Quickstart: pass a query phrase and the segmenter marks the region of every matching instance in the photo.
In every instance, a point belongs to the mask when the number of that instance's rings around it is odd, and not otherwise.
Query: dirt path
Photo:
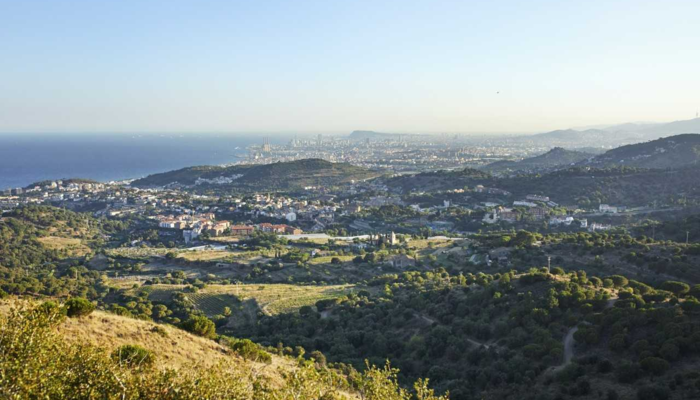
[[[489,349],[493,347],[494,349],[499,350],[498,346],[497,346],[493,344],[489,344],[482,342],[480,342],[470,338],[465,338],[467,341],[477,347],[482,347],[482,346],[488,350]],[[419,318],[432,325],[433,323],[437,323],[438,322],[434,319],[429,317],[421,314],[414,314],[415,317]]]
[[[551,368],[551,372],[555,373],[560,371],[570,364],[572,359],[573,359],[575,342],[574,337],[575,333],[578,331],[579,327],[578,325],[569,330],[566,335],[563,342],[564,348],[564,361],[561,365]],[[605,308],[607,309],[613,307],[618,298],[612,298],[607,300]],[[583,324],[590,325],[589,322],[584,321]]]

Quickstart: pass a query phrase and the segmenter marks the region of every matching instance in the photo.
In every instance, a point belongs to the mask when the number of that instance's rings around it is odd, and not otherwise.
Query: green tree
[[[197,335],[208,338],[214,338],[216,335],[214,322],[206,317],[202,316],[193,316],[181,324],[182,329]]]
[[[79,318],[91,314],[95,309],[95,305],[88,300],[84,298],[71,298],[65,303],[66,311],[67,316],[72,318],[76,317]]]

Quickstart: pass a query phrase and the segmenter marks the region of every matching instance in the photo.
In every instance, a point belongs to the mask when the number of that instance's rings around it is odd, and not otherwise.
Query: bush
[[[200,336],[212,339],[216,337],[216,328],[214,322],[207,318],[203,316],[195,316],[190,318],[186,321],[181,324],[181,328],[187,331]]]
[[[565,271],[560,267],[553,267],[551,270],[551,274],[556,275],[564,275],[565,273]]]
[[[663,290],[671,292],[678,296],[684,295],[690,291],[690,286],[686,283],[674,281],[667,281],[662,284],[660,288]]]
[[[669,398],[668,390],[662,387],[658,386],[644,386],[639,389],[637,393],[637,400],[665,400]]]
[[[319,351],[317,349],[316,351],[312,351],[309,355],[312,359],[314,359],[317,365],[322,368],[326,366],[327,361],[325,355]]]
[[[627,286],[629,282],[627,278],[623,276],[619,275],[613,275],[608,278],[612,280],[612,281],[615,287],[623,287]]]
[[[616,371],[616,375],[619,382],[624,383],[632,383],[638,379],[640,375],[640,368],[637,364],[629,362],[624,362],[620,365],[619,365]]]
[[[220,339],[220,343],[230,348],[237,354],[245,359],[250,360],[267,363],[271,363],[271,355],[265,351],[257,344],[248,339],[239,339],[222,336]]]
[[[163,337],[167,337],[168,335],[168,333],[165,328],[157,325],[151,329],[151,332],[155,333]]]
[[[55,318],[59,322],[65,318],[67,311],[66,307],[62,307],[57,303],[53,301],[46,301],[37,307],[35,310],[36,313],[41,313],[41,314],[50,318]]]
[[[154,354],[150,351],[138,345],[123,345],[113,351],[111,355],[111,359],[123,366],[134,368],[146,368],[152,366],[155,360]]]
[[[643,369],[647,371],[656,375],[662,375],[667,371],[669,367],[669,363],[665,360],[661,358],[655,357],[648,357],[644,359],[640,362]]]
[[[67,316],[72,318],[77,317],[79,318],[90,314],[95,310],[95,305],[86,299],[82,298],[71,298],[65,303],[66,311]]]

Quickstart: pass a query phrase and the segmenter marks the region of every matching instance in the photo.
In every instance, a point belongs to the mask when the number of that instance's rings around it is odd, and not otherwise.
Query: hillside
[[[318,159],[306,159],[296,161],[275,163],[262,165],[239,165],[226,167],[212,166],[202,166],[190,167],[174,171],[156,174],[135,181],[130,185],[141,188],[174,186],[186,188],[197,188],[203,190],[219,188],[243,191],[264,190],[293,190],[302,188],[306,186],[334,186],[354,180],[362,180],[374,177],[378,174],[366,169],[345,163],[333,163]]]
[[[573,142],[584,140],[605,140],[609,133],[603,130],[597,129],[589,129],[581,131],[570,129],[559,130],[538,134],[533,136],[533,139],[540,140],[564,141]]]
[[[628,123],[590,129],[572,129],[558,130],[527,136],[520,139],[521,141],[553,145],[560,145],[575,146],[590,145],[599,147],[603,145],[608,146],[616,146],[622,144],[627,144],[687,133],[700,133],[700,118],[664,123]]]
[[[87,215],[47,206],[26,206],[7,213],[0,219],[0,266],[9,267],[29,267],[44,263],[52,262],[71,257],[82,256],[92,253],[94,249],[104,244],[106,235],[117,228],[122,228],[127,224],[117,221],[97,220]]]
[[[659,139],[647,142],[624,146],[609,151],[581,164],[599,167],[612,166],[625,166],[655,169],[680,168],[688,166],[697,165],[700,160],[700,134],[683,134]]]
[[[465,175],[462,171],[446,171],[399,176],[386,181],[387,185],[394,190],[402,193],[435,191],[468,188],[474,189],[478,185],[508,191],[512,196],[499,195],[477,194],[485,198],[518,199],[532,193],[544,193],[560,204],[586,206],[597,205],[601,203],[624,204],[631,206],[644,206],[654,204],[676,204],[680,202],[700,200],[700,170],[697,166],[672,170],[651,170],[625,167],[607,168],[576,167],[543,174],[530,174],[511,177],[498,177],[490,176],[486,173]]]
[[[177,368],[198,363],[207,366],[211,366],[226,360],[233,360],[240,363],[246,361],[234,354],[228,349],[214,341],[195,335],[174,327],[117,315],[105,312],[97,311],[81,319],[68,318],[58,326],[57,331],[67,342],[87,344],[101,347],[110,353],[120,346],[128,344],[136,344],[153,351],[159,355],[156,364],[165,367]],[[275,357],[276,364],[290,365],[289,361]],[[254,363],[261,367],[266,364]],[[166,333],[158,333],[159,329]]]
[[[506,272],[494,274],[450,274],[444,270],[424,273],[414,272],[378,277],[369,284],[384,289],[376,296],[367,295],[324,304],[323,314],[283,314],[265,317],[257,325],[236,329],[234,333],[264,344],[284,343],[322,351],[330,361],[342,361],[361,367],[364,359],[375,360],[389,359],[403,372],[399,377],[409,382],[417,376],[428,376],[439,391],[449,391],[452,399],[517,399],[534,392],[541,398],[559,398],[601,398],[632,398],[639,392],[668,386],[678,376],[695,382],[698,376],[693,372],[700,363],[698,343],[700,328],[697,312],[700,303],[688,296],[689,286],[675,282],[664,282],[656,288],[617,275],[594,277],[583,271],[565,272],[557,267],[550,275],[547,270],[534,268],[525,273]],[[668,399],[693,398],[699,390],[692,385],[675,384],[672,390],[662,389]]]
[[[560,147],[556,147],[546,153],[534,157],[528,158],[518,161],[511,161],[507,160],[499,161],[486,165],[483,169],[488,171],[500,173],[519,172],[532,172],[545,171],[567,167],[592,157],[592,154],[576,151],[567,150]]]
[[[264,363],[246,359],[251,347],[260,348],[251,342],[219,337],[219,343],[169,327],[100,312],[66,318],[58,304],[49,302],[41,304],[20,299],[7,299],[0,302],[0,394],[2,398],[103,399],[322,399],[410,400],[412,396],[397,384],[395,369],[370,367],[363,374],[352,371],[346,376],[343,372],[327,367],[324,360],[298,358],[274,356]],[[425,382],[418,382],[416,387],[425,391],[422,400],[447,400],[433,395]]]

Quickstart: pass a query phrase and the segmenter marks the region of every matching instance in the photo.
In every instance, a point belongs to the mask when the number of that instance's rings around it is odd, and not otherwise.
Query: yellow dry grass
[[[224,347],[211,340],[193,335],[179,329],[163,325],[158,325],[151,322],[133,319],[103,312],[96,311],[90,315],[82,318],[69,318],[59,326],[58,330],[67,340],[83,344],[88,343],[105,349],[110,352],[122,345],[129,344],[137,344],[155,352],[158,362],[163,366],[177,368],[181,366],[201,362],[207,365],[211,365],[230,357]],[[164,329],[167,335],[163,336],[152,330],[156,325]]]
[[[342,256],[325,256],[315,257],[309,260],[309,264],[315,265],[324,264],[330,264],[333,258],[337,258],[342,262],[347,262],[352,261],[355,256],[353,255],[344,255]]]
[[[84,245],[81,239],[75,238],[69,238],[54,236],[48,236],[36,239],[45,247],[52,250],[61,250],[66,249],[71,255],[78,256],[82,256],[90,253],[91,252],[90,248]]]
[[[120,346],[128,344],[136,344],[154,352],[156,356],[156,366],[161,367],[174,368],[189,367],[196,365],[204,367],[212,366],[222,362],[227,361],[246,369],[253,369],[275,381],[279,378],[278,367],[291,368],[295,365],[292,360],[283,357],[273,356],[271,365],[244,360],[223,346],[212,340],[194,335],[177,328],[148,321],[143,321],[99,311],[95,311],[91,315],[78,319],[69,318],[58,327],[58,331],[67,341],[83,344],[89,344],[105,349],[110,353]],[[163,329],[167,334],[162,335],[154,331],[155,326]]]
[[[178,254],[178,257],[190,261],[207,261],[222,260],[228,257],[235,255],[235,253],[223,250],[204,250],[200,251],[194,251],[182,252]]]

